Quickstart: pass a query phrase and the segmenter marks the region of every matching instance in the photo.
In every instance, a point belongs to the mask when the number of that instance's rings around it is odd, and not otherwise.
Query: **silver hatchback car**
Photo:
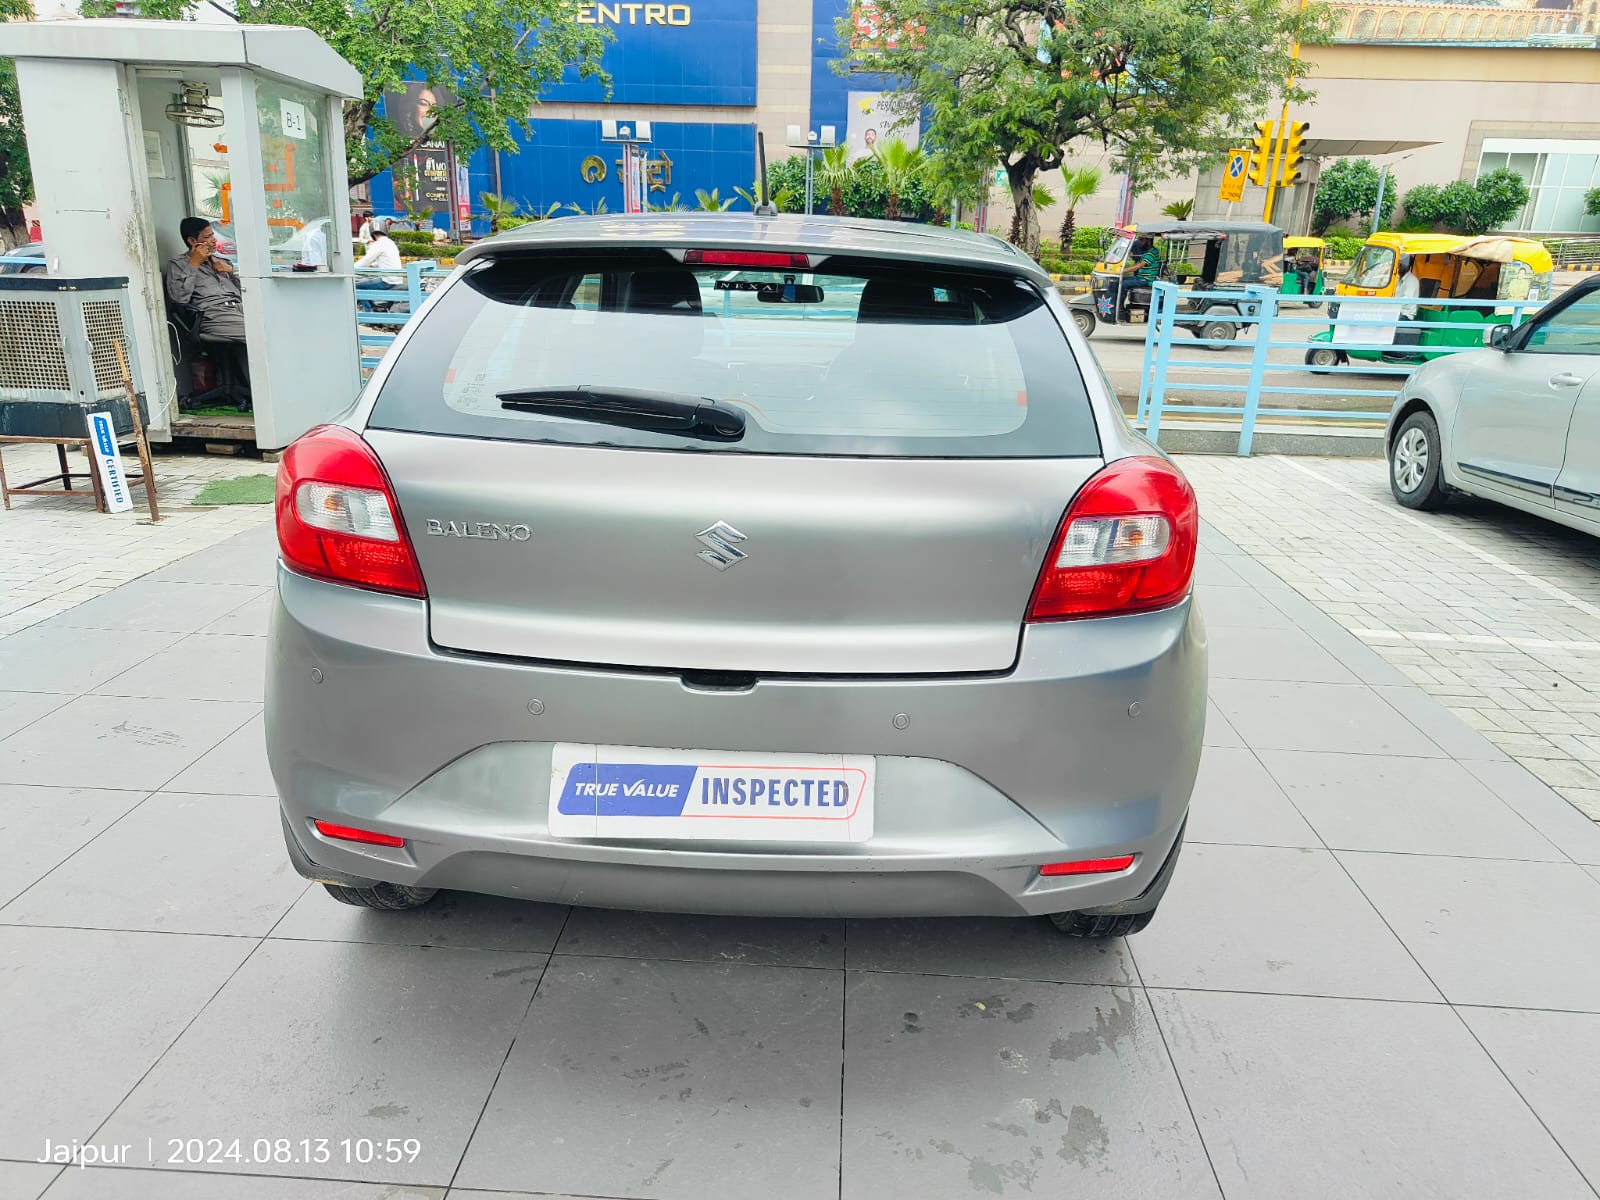
[[[478,244],[405,330],[349,415],[294,442],[280,462],[276,514],[281,553],[267,692],[267,743],[293,865],[344,902],[382,909],[414,908],[442,888],[615,908],[768,915],[1047,915],[1069,935],[1119,936],[1147,925],[1174,871],[1200,752],[1205,708],[1205,634],[1190,590],[1199,532],[1195,495],[1177,468],[1133,432],[1051,283],[1033,262],[994,238],[929,228],[821,218],[674,216],[551,220]]]

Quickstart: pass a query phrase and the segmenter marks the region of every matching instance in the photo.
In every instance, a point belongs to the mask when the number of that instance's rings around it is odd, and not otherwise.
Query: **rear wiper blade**
[[[648,390],[572,385],[509,390],[496,393],[502,408],[716,440],[735,441],[744,437],[746,417],[741,410],[719,404],[710,398]]]

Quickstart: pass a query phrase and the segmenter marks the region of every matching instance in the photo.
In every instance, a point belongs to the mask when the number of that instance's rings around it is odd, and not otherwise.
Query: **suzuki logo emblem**
[[[724,571],[747,557],[746,553],[738,549],[738,544],[747,540],[745,535],[725,522],[719,521],[696,535],[697,540],[707,548],[698,553],[697,557],[719,570]]]

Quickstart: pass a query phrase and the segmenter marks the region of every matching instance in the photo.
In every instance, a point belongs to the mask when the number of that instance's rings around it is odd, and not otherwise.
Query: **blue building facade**
[[[598,82],[570,76],[547,90],[526,134],[517,131],[518,152],[498,154],[500,194],[538,216],[558,205],[562,212],[623,211],[621,146],[601,140],[602,119],[652,122],[646,169],[650,203],[695,205],[696,190],[715,191],[725,200],[756,178],[756,130],[765,130],[769,161],[789,156],[784,132],[793,124],[812,129],[833,124],[841,140],[854,131],[858,143],[868,143],[869,98],[886,88],[881,77],[839,74],[834,65],[840,56],[836,22],[851,11],[851,0],[779,0],[766,6],[768,28],[757,25],[757,0],[689,0],[683,4],[594,2],[577,5],[574,19],[608,28],[614,36],[602,60],[612,79],[609,97]],[[481,148],[464,164],[474,234],[488,231],[477,197],[495,190],[494,155]],[[371,182],[370,203],[376,212],[396,212],[392,178],[386,172]],[[435,223],[449,228],[451,214],[439,213]]]

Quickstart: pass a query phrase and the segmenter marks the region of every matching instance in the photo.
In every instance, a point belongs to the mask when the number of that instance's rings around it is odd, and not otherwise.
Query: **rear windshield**
[[[910,457],[1096,456],[1100,449],[1085,384],[1066,338],[1035,287],[1016,278],[833,259],[814,272],[681,265],[664,252],[580,258],[522,255],[493,258],[453,284],[412,335],[382,388],[369,423],[374,428],[498,439],[736,453]],[[744,436],[724,442],[504,407],[499,393],[584,387],[716,401],[745,413]]]

